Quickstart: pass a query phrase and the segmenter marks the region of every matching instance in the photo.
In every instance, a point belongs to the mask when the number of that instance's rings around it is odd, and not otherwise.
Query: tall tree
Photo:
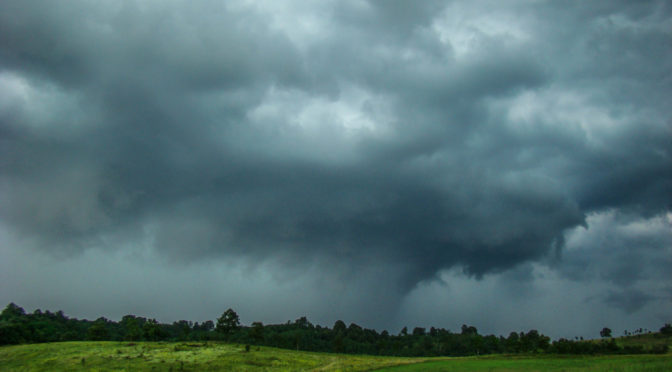
[[[108,320],[103,317],[96,320],[88,329],[88,339],[94,341],[100,341],[109,340],[110,336],[110,332],[107,326]]]
[[[262,322],[252,322],[252,327],[249,334],[251,339],[257,344],[263,342],[264,338],[264,327]]]
[[[158,341],[166,338],[166,335],[160,324],[154,319],[148,319],[143,325],[143,333],[146,340],[153,341]]]
[[[333,331],[336,333],[342,333],[346,331],[346,327],[345,323],[341,320],[337,320],[334,325],[333,327]]]
[[[25,310],[12,302],[12,303],[8,304],[4,310],[0,313],[0,320],[10,320],[14,318],[19,318],[25,315]]]
[[[412,332],[413,336],[424,336],[426,332],[425,328],[421,327],[415,327]]]
[[[121,323],[124,334],[124,340],[133,341],[137,341],[141,339],[142,335],[142,330],[140,326],[137,318],[133,315],[126,315],[122,318]]]
[[[217,320],[216,331],[228,338],[231,334],[239,328],[240,323],[238,314],[233,310],[229,307]]]

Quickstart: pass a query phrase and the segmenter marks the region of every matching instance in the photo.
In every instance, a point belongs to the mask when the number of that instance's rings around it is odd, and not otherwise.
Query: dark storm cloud
[[[606,297],[606,302],[620,308],[623,308],[626,312],[631,313],[635,312],[641,308],[647,303],[656,298],[648,294],[638,290],[628,290],[623,292],[611,293]]]
[[[672,271],[672,259],[670,255],[672,244],[672,235],[670,231],[670,215],[643,219],[636,215],[619,212],[614,210],[589,216],[587,221],[588,229],[576,229],[568,238],[566,250],[562,252],[562,260],[558,270],[563,276],[577,282],[603,282],[609,289],[596,297],[610,305],[617,307],[629,314],[635,312],[650,302],[671,300],[668,284]]]
[[[365,271],[369,265],[395,266],[395,284],[406,290],[456,264],[478,277],[561,252],[566,231],[586,224],[586,214],[614,209],[649,217],[670,212],[672,182],[670,92],[670,9],[666,2],[578,4],[560,10],[546,4],[500,6],[472,3],[349,2],[315,5],[314,14],[331,14],[311,27],[251,5],[218,2],[189,4],[155,2],[112,4],[69,2],[55,7],[26,1],[4,1],[0,13],[0,75],[4,91],[0,108],[2,219],[12,232],[37,247],[57,254],[75,254],[89,247],[112,247],[150,240],[156,249],[177,262],[239,255],[254,260],[283,259],[297,266],[321,262],[346,262]],[[629,277],[614,268],[613,277]]]
[[[570,247],[575,249],[570,249],[563,253],[565,265],[563,269],[568,277],[578,279],[594,277],[599,277],[622,287],[634,284],[643,279],[657,278],[662,280],[671,274],[670,269],[672,262],[666,251],[672,246],[671,236],[666,233],[669,223],[660,218],[642,221],[632,216],[625,216],[612,212],[598,217],[591,217],[590,229],[578,232],[574,236]]]

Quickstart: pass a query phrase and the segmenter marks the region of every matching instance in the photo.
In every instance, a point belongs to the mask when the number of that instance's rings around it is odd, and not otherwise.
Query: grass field
[[[456,358],[408,358],[344,355],[302,352],[264,347],[252,347],[248,353],[242,345],[218,343],[179,342],[175,343],[130,342],[65,342],[57,343],[22,345],[0,347],[0,371],[245,371],[368,371],[372,370],[409,371],[672,371],[672,355],[602,356],[587,357],[573,356],[497,356]]]
[[[422,372],[445,371],[503,371],[608,371],[672,371],[672,356],[668,355],[627,355],[605,356],[538,356],[533,357],[503,356],[457,358],[441,361],[436,361],[381,369],[380,371],[402,372],[407,371]]]
[[[657,345],[666,345],[672,350],[672,337],[668,336],[664,336],[659,333],[653,333],[651,334],[645,334],[622,337],[615,338],[616,342],[619,346],[642,346],[646,349],[649,349]]]
[[[404,358],[346,355],[302,352],[264,347],[252,347],[248,353],[242,345],[218,343],[179,342],[175,343],[151,342],[65,342],[61,343],[33,344],[0,347],[0,371],[339,371],[366,371],[391,366],[422,361],[428,358]]]

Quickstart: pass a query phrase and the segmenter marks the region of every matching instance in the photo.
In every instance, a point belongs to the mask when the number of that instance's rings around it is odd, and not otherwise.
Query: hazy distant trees
[[[180,341],[226,340],[240,344],[264,345],[282,348],[310,351],[403,356],[460,356],[499,353],[539,353],[543,352],[564,354],[667,353],[667,343],[643,346],[642,342],[617,344],[615,339],[605,339],[600,342],[561,339],[551,343],[550,338],[533,329],[527,332],[511,332],[508,337],[479,334],[475,326],[463,325],[456,334],[447,329],[431,327],[429,331],[417,326],[410,333],[406,327],[397,335],[365,328],[353,323],[348,326],[341,320],[336,321],[331,329],[310,323],[306,317],[300,317],[296,321],[270,325],[255,321],[250,327],[241,326],[239,316],[230,308],[218,318],[216,324],[209,320],[201,323],[182,320],[167,324],[160,323],[155,320],[126,314],[118,323],[101,317],[94,321],[70,319],[61,312],[35,310],[32,314],[28,314],[20,307],[12,303],[0,313],[0,345],[11,344],[76,340],[159,341],[163,340]],[[658,339],[672,336],[672,326],[665,324],[657,335],[645,336]],[[601,331],[602,336],[609,334],[606,328]],[[645,330],[638,330],[640,338]]]
[[[131,315],[125,315],[118,323],[101,317],[94,321],[82,320],[66,317],[61,310],[54,313],[37,309],[31,314],[26,314],[24,310],[11,302],[0,314],[0,344],[11,344],[85,340],[149,341],[170,340],[204,340],[215,339],[214,323],[209,320],[198,326],[187,321],[181,321],[175,322],[171,325],[158,323],[155,319],[148,319]]]
[[[472,326],[468,326],[464,324],[463,324],[461,328],[462,335],[470,335],[477,334],[478,332],[476,328]]]
[[[672,335],[672,325],[671,325],[668,323],[667,323],[662,327],[660,329],[660,333],[664,335],[668,336]]]
[[[413,335],[416,336],[424,336],[425,334],[425,328],[419,327],[415,327],[412,332]]]

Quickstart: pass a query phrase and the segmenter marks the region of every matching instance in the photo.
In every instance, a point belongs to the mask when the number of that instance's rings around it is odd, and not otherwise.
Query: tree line
[[[238,314],[229,308],[214,322],[209,320],[201,323],[182,320],[167,324],[160,323],[155,320],[127,314],[118,323],[102,317],[92,321],[66,317],[62,311],[53,312],[37,310],[29,314],[12,302],[0,314],[0,345],[13,344],[88,340],[103,341],[224,341],[249,345],[259,345],[307,351],[398,356],[462,356],[501,353],[557,353],[564,354],[663,353],[668,351],[665,345],[650,349],[639,346],[621,347],[611,338],[596,342],[561,339],[551,342],[550,338],[534,330],[523,332],[512,332],[507,336],[481,335],[474,326],[463,325],[458,332],[433,327],[429,329],[417,327],[409,331],[406,326],[396,335],[365,328],[353,323],[347,326],[339,319],[331,328],[314,325],[305,317],[283,324],[266,325],[257,321],[248,326],[241,326]],[[666,338],[672,336],[672,327],[667,323],[660,331]],[[600,333],[603,337],[610,336],[611,331],[604,327]]]

